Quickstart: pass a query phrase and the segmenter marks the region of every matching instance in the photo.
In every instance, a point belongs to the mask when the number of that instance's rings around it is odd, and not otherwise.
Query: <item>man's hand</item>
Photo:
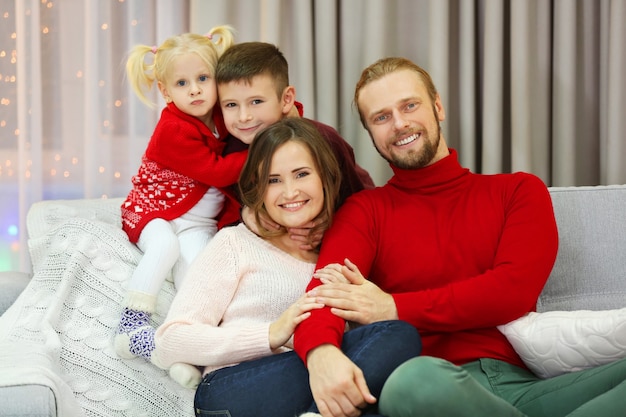
[[[331,307],[331,312],[345,320],[363,324],[368,324],[379,321],[398,319],[397,309],[393,297],[389,294],[383,291],[377,286],[363,277],[355,264],[346,259],[344,265],[336,264],[330,264],[314,273],[314,277],[320,279],[323,284],[309,291],[308,295],[316,298],[318,303]]]
[[[319,346],[309,352],[307,356],[307,365],[309,372],[310,385],[313,396],[320,413],[325,417],[356,417],[361,415],[361,409],[368,404],[374,404],[377,400],[370,392],[361,370],[335,346],[326,344]]]

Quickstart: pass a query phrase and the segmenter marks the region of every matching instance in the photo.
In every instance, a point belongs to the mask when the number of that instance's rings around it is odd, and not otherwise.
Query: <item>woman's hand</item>
[[[276,349],[286,344],[290,339],[294,332],[297,325],[311,315],[310,310],[322,308],[324,305],[316,302],[314,297],[304,295],[283,312],[279,318],[270,325],[269,334],[270,349]]]
[[[323,284],[332,283],[353,283],[359,285],[363,283],[365,279],[356,265],[346,258],[345,265],[335,263],[329,264],[322,268],[315,271],[313,277],[319,279]]]

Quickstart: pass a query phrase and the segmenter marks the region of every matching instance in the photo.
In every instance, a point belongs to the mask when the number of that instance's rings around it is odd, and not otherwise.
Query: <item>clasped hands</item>
[[[330,307],[332,313],[348,321],[361,324],[368,324],[373,322],[397,318],[397,312],[393,298],[363,276],[355,264],[346,258],[343,264],[330,264],[316,271],[314,275],[322,283],[305,294],[319,304]],[[342,417],[359,417],[363,408],[378,401],[370,392],[362,372],[357,366],[336,347],[331,345],[322,345],[308,352],[307,361],[311,389],[319,411],[323,416]]]
[[[343,265],[336,263],[330,264],[314,272],[314,278],[319,279],[322,285],[315,287],[306,294],[314,298],[316,302],[331,308],[331,312],[344,320],[360,324],[367,324],[379,321],[397,319],[397,311],[393,297],[365,278],[360,272],[357,266],[346,258]]]
[[[297,325],[311,315],[310,311],[327,306],[331,308],[331,312],[346,321],[361,324],[367,324],[384,320],[397,319],[397,314],[393,297],[383,291],[377,286],[364,278],[355,264],[346,258],[344,265],[334,263],[318,270],[314,274],[314,278],[320,279],[321,285],[314,288],[301,297],[286,310],[270,327],[270,347],[275,349],[288,343]]]

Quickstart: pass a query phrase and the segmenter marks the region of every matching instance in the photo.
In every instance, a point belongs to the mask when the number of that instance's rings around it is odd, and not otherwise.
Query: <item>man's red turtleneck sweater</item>
[[[394,297],[399,318],[413,324],[421,333],[424,355],[435,356],[460,364],[483,358],[492,358],[524,366],[512,347],[496,327],[535,309],[535,304],[555,261],[558,243],[557,230],[551,201],[547,188],[539,178],[527,173],[488,175],[473,174],[459,165],[456,152],[452,148],[450,155],[430,166],[415,170],[404,170],[393,167],[394,175],[385,186],[355,194],[338,211],[331,227],[325,234],[317,266],[343,262],[346,257],[356,264],[364,276]],[[325,308],[312,311],[312,316],[300,324],[295,333],[295,349],[303,361],[311,349],[325,343],[340,346],[345,323]],[[309,290],[321,283],[314,278],[309,285]]]

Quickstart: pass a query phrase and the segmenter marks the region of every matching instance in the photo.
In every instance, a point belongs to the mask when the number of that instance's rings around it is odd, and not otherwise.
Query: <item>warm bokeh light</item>
[[[10,1],[0,2],[0,39],[0,67],[0,271],[18,269],[18,252],[24,251],[25,231],[20,222],[25,221],[26,211],[23,206],[42,199],[71,199],[102,196],[102,198],[119,197],[127,193],[152,130],[156,109],[145,130],[140,121],[146,113],[139,114],[138,119],[129,122],[128,96],[132,95],[121,64],[126,57],[129,41],[112,34],[133,32],[132,39],[140,39],[143,33],[151,33],[154,23],[143,18],[143,14],[123,0],[112,3],[105,7],[117,10],[104,14],[100,13],[101,2],[77,2],[83,10],[77,11],[79,16],[92,13],[97,22],[95,27],[77,29],[71,33],[85,38],[71,39],[60,35],[67,20],[68,6],[59,1],[39,0],[31,4],[39,10],[30,10],[31,5],[21,7],[22,16],[16,16],[15,11],[19,2]],[[31,80],[38,75],[30,68],[18,68],[23,63],[40,65],[43,69],[40,80]],[[87,56],[86,41],[104,45],[93,49],[92,56]],[[27,51],[18,51],[18,41],[25,41]],[[138,103],[141,112],[151,112]],[[25,38],[22,30],[30,31]],[[136,131],[128,132],[131,125]],[[20,30],[16,22],[23,23]],[[38,47],[41,53],[34,55]]]

